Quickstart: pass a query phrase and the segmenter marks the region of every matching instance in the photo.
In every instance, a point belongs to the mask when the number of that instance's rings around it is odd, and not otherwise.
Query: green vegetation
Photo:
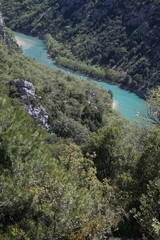
[[[82,81],[66,75],[60,71],[55,71],[21,54],[17,46],[10,37],[8,32],[5,38],[3,37],[0,42],[0,169],[0,240],[84,240],[102,239],[109,236],[128,238],[139,238],[145,240],[159,240],[160,234],[160,225],[159,200],[160,183],[159,179],[160,173],[160,140],[159,117],[160,88],[151,91],[148,103],[152,110],[147,116],[153,124],[149,126],[140,126],[121,117],[112,110],[111,94],[89,81]],[[24,107],[24,100],[17,88],[12,82],[16,79],[32,82],[35,87],[37,98],[31,97],[26,98],[25,104],[36,106],[40,104],[44,107],[48,115],[48,123],[51,129],[47,132],[40,124],[38,120],[33,120],[29,115]],[[25,17],[19,13],[20,20],[28,19],[32,20],[32,15],[37,7],[41,10],[41,6],[50,3],[46,1],[37,1],[33,5],[31,1],[14,1],[13,10],[22,6],[30,12]],[[57,42],[55,57],[68,58],[68,55],[62,54],[62,45]],[[47,35],[51,42],[51,48],[53,39]],[[55,6],[54,0],[49,7]],[[100,0],[93,4],[99,4]],[[73,61],[77,59],[73,57]]]
[[[160,82],[160,50],[159,39],[160,35],[159,20],[160,2],[156,0],[130,1],[113,1],[101,0],[95,1],[73,0],[66,4],[65,0],[59,1],[58,0],[32,1],[4,0],[3,4],[5,19],[8,26],[15,30],[26,33],[42,37],[46,37],[49,53],[59,64],[92,76],[119,84],[123,87],[130,89],[144,96],[148,90],[157,86]]]
[[[0,124],[1,128],[0,133],[0,160],[1,172],[0,176],[1,184],[1,191],[0,218],[1,225],[0,238],[7,240],[11,239],[15,240],[24,239],[65,239],[87,239],[88,236],[93,237],[95,233],[98,237],[103,236],[106,227],[109,233],[112,227],[116,226],[119,216],[119,211],[114,212],[110,204],[109,196],[115,193],[107,183],[100,183],[96,178],[94,169],[91,162],[83,157],[78,146],[72,143],[68,143],[61,153],[60,161],[57,161],[52,154],[52,145],[46,143],[47,134],[42,129],[37,127],[35,123],[20,106],[17,101],[12,101],[2,95],[0,97]],[[109,223],[106,225],[106,215]],[[106,213],[109,209],[112,214]]]
[[[88,81],[80,81],[76,79],[65,75],[60,71],[55,72],[49,68],[17,52],[17,48],[16,44],[10,45],[6,44],[10,40],[8,35],[7,39],[0,42],[0,62],[1,68],[0,77],[1,81],[0,100],[0,162],[1,172],[0,176],[1,186],[0,207],[0,238],[7,240],[11,239],[16,240],[23,239],[28,240],[35,239],[83,239],[92,238],[96,236],[100,238],[104,236],[107,228],[108,233],[115,229],[120,219],[121,211],[115,201],[114,208],[110,201],[110,196],[115,195],[114,189],[107,182],[101,183],[96,176],[96,171],[92,161],[92,155],[89,160],[83,156],[80,148],[74,142],[81,144],[89,134],[105,124],[105,119],[113,115],[111,107],[112,102],[109,94],[96,85]],[[43,97],[36,99],[28,96],[28,104],[38,104],[38,102],[44,106],[49,116],[50,132],[49,134],[39,125],[39,121],[34,121],[25,110],[18,91],[16,87],[9,82],[17,78],[29,81],[33,83],[36,89],[36,95]],[[106,225],[106,215],[108,220]]]
[[[49,34],[46,34],[45,37],[46,44],[51,57],[52,58],[59,64],[63,66],[71,69],[75,71],[78,71],[85,74],[98,79],[105,79],[105,71],[98,66],[92,66],[87,64],[87,63],[80,61],[79,61],[73,56],[72,52],[67,49],[64,48],[63,44],[59,42],[52,38],[53,37]]]
[[[11,56],[11,51],[1,43],[1,54],[2,58],[0,63],[2,76],[1,84],[1,88],[13,97],[18,96],[18,94],[15,87],[3,84],[12,80],[19,78],[33,83],[36,89],[36,94],[42,97],[42,99],[38,101],[45,107],[48,114],[51,131],[58,135],[56,137],[68,137],[75,138],[76,143],[80,143],[84,141],[85,136],[87,136],[90,131],[98,131],[96,130],[104,125],[104,119],[112,113],[111,105],[112,101],[109,94],[99,86],[95,85],[89,81],[80,81],[73,77],[67,76],[62,72],[60,71],[55,72],[49,68],[42,65],[31,59],[14,52]],[[31,102],[36,104],[37,99],[30,97],[28,100],[28,104]]]

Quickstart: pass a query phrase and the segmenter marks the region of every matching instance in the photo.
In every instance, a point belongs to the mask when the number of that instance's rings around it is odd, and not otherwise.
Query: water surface
[[[71,71],[57,65],[52,61],[49,58],[47,54],[45,42],[37,38],[26,35],[19,33],[15,33],[16,40],[18,43],[22,48],[24,54],[33,58],[54,69],[60,69],[66,72],[67,74],[76,76],[77,77],[83,79],[89,79],[95,82],[100,85],[105,89],[107,90],[111,90],[113,93],[115,104],[115,108],[119,111],[121,115],[132,120],[136,120],[139,112],[143,113],[144,112],[144,108],[145,102],[142,98],[139,97],[135,94],[121,88],[115,85],[110,84],[105,82],[99,82],[94,79]]]

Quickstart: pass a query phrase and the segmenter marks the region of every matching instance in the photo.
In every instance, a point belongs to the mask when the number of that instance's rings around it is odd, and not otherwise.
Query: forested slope
[[[104,236],[107,228],[107,233],[111,232],[111,227],[115,228],[120,218],[120,211],[115,211],[118,207],[117,203],[113,209],[107,196],[114,194],[114,189],[106,183],[101,183],[96,176],[96,171],[92,161],[92,157],[86,159],[82,154],[81,150],[74,142],[82,143],[89,134],[103,125],[103,116],[112,114],[110,95],[97,86],[86,81],[82,82],[66,76],[61,72],[56,72],[21,54],[19,49],[5,27],[4,22],[1,22],[0,27],[1,32],[0,49],[0,239],[11,240],[26,239],[24,240],[61,239],[91,239],[95,236],[100,237]],[[39,119],[33,120],[27,112],[27,105],[37,109],[42,105],[46,115],[48,113],[48,122],[49,126],[48,133],[40,124]],[[106,225],[106,213],[111,221]],[[91,104],[89,113],[87,110],[89,99]],[[24,89],[18,89],[19,85]],[[77,93],[77,85],[80,89]],[[107,211],[112,213],[108,215]]]
[[[159,0],[145,0],[141,1],[117,0],[112,1],[108,0],[101,0],[93,1],[89,0],[53,1],[20,1],[5,0],[3,2],[5,18],[8,25],[13,29],[26,33],[42,37],[46,34],[51,34],[53,38],[47,37],[49,52],[59,63],[75,70],[81,71],[93,76],[117,83],[138,93],[144,95],[148,89],[157,86],[160,82],[160,74],[159,70],[160,64],[160,45],[159,41],[160,35],[160,22],[159,18],[160,4]],[[95,66],[92,68],[88,69],[88,65]],[[96,72],[95,67],[101,67]]]
[[[151,92],[149,101],[151,108],[147,116],[154,125],[144,126],[133,124],[117,115],[111,108],[112,101],[110,94],[89,81],[82,81],[65,75],[60,71],[54,71],[30,58],[22,55],[9,30],[5,28],[4,22],[0,21],[0,171],[0,239],[7,240],[84,240],[103,239],[110,236],[128,238],[134,238],[159,240],[160,232],[160,216],[159,212],[160,204],[160,163],[159,159],[160,153],[160,118],[159,113],[160,87]],[[42,110],[39,116],[45,118],[45,122],[34,116],[38,109]]]

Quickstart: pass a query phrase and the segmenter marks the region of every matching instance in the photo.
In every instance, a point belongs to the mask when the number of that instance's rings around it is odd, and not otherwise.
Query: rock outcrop
[[[9,84],[14,85],[15,85],[19,94],[20,94],[21,100],[23,103],[26,110],[28,111],[29,115],[35,119],[39,119],[41,125],[42,125],[48,132],[50,128],[49,127],[48,120],[49,118],[45,108],[40,102],[41,97],[36,95],[36,93],[34,85],[30,82],[17,79],[15,79]]]
[[[32,106],[34,105],[25,105],[25,107],[32,118],[33,117],[35,119],[39,119],[41,125],[48,131],[49,131],[50,127],[49,129],[48,119],[48,115],[45,109],[42,105]]]
[[[35,89],[32,83],[30,83],[30,82],[17,79],[16,78],[13,82],[15,83],[17,88],[19,92],[22,96],[29,97],[31,96],[35,98],[36,97],[37,97],[35,94]]]
[[[4,27],[4,21],[1,10],[1,3],[0,5],[0,27]]]
[[[2,9],[2,5],[0,3],[0,38],[5,39],[6,33],[6,31],[3,17],[1,7]]]

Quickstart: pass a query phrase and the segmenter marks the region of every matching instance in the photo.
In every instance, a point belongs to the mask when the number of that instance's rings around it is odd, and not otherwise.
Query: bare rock
[[[4,27],[4,21],[2,16],[2,12],[0,10],[0,27]]]
[[[48,132],[50,128],[48,122],[48,118],[49,118],[47,113],[45,109],[42,105],[32,106],[34,105],[25,105],[25,107],[27,110],[30,116],[34,118],[35,119],[39,119],[41,125],[42,125]]]
[[[30,82],[17,79],[16,78],[13,82],[15,83],[18,91],[22,96],[27,96],[27,97],[31,96],[35,98],[36,97],[35,93],[35,89],[32,83],[30,83]]]
[[[40,102],[41,97],[36,95],[36,93],[34,85],[30,82],[17,79],[10,81],[11,85],[14,84],[15,84],[16,87],[21,96],[21,100],[23,103],[26,110],[28,111],[29,115],[35,119],[39,119],[41,125],[42,125],[48,132],[50,128],[48,122],[49,117],[46,111],[45,107],[42,106]],[[34,99],[39,99],[39,101],[34,101],[36,102],[33,104],[28,102],[29,98]]]

